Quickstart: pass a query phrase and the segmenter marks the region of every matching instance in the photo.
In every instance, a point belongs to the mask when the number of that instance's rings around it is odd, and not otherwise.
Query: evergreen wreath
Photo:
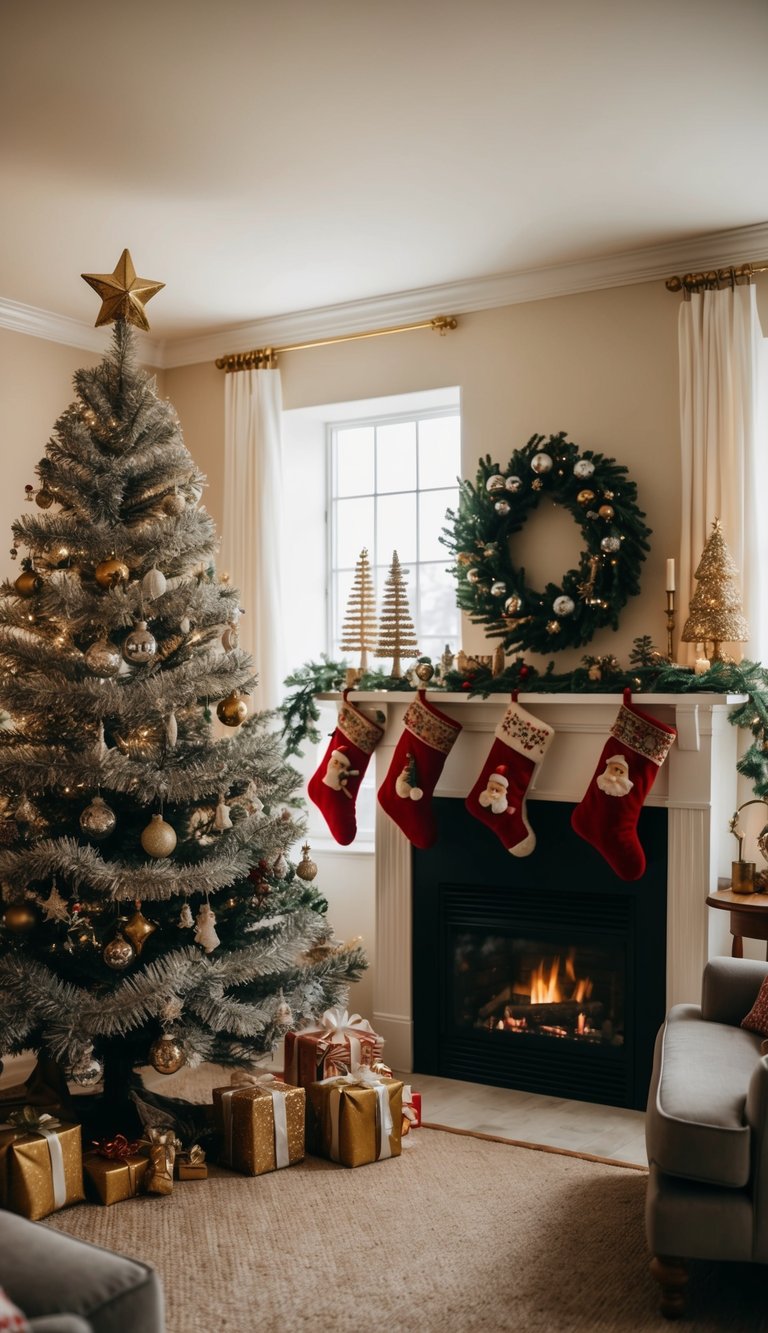
[[[618,626],[619,614],[630,596],[639,592],[639,576],[650,534],[636,500],[636,486],[623,466],[597,452],[582,450],[562,433],[548,437],[533,435],[525,447],[514,452],[504,471],[487,456],[479,462],[476,484],[461,481],[458,512],[449,510],[441,542],[449,548],[456,562],[452,571],[458,578],[457,601],[475,623],[486,624],[488,637],[502,639],[506,649],[525,649],[545,653],[588,643],[598,629]],[[545,496],[569,512],[580,527],[585,541],[578,568],[567,570],[558,584],[548,583],[542,593],[527,586],[524,567],[515,567],[510,557],[509,538],[518,532]]]

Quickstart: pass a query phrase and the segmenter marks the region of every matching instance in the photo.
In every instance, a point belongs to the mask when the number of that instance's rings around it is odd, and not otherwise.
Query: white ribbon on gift
[[[390,1138],[393,1129],[393,1123],[389,1098],[389,1088],[392,1081],[382,1077],[367,1066],[358,1065],[346,1074],[322,1080],[322,1084],[335,1084],[330,1090],[331,1142],[330,1152],[331,1160],[340,1161],[339,1135],[341,1094],[345,1087],[367,1087],[375,1092],[377,1101],[376,1110],[376,1117],[379,1134],[379,1143],[376,1161],[392,1157]]]
[[[47,1143],[51,1166],[54,1203],[56,1210],[64,1207],[67,1200],[66,1182],[62,1146],[55,1126],[61,1127],[61,1121],[47,1113],[42,1113],[35,1125],[26,1125],[22,1122],[1,1124],[0,1130],[11,1129],[22,1135],[26,1134],[43,1136]]]
[[[236,1091],[249,1087],[257,1087],[271,1094],[273,1110],[276,1165],[278,1170],[290,1165],[287,1122],[286,1095],[276,1089],[280,1082],[273,1074],[267,1071],[257,1074],[244,1071],[236,1071],[231,1076],[230,1083],[231,1087],[222,1094],[222,1107],[224,1115],[225,1145],[226,1160],[230,1165],[232,1161],[232,1113],[231,1098]]]
[[[295,1033],[296,1038],[311,1035],[334,1046],[345,1047],[348,1043],[350,1056],[349,1060],[350,1066],[355,1067],[362,1062],[362,1036],[371,1040],[379,1050],[382,1045],[381,1040],[368,1021],[356,1013],[350,1015],[347,1010],[338,1006],[327,1009],[322,1015],[319,1026],[305,1028]],[[298,1084],[298,1039],[293,1044],[288,1081]]]

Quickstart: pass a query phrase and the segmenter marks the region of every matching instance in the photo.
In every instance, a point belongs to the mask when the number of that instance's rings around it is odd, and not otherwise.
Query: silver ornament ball
[[[492,596],[497,597],[505,596],[507,590],[505,584],[500,581],[492,583],[490,591]]]
[[[496,502],[494,506],[496,513],[503,517],[510,513],[510,506],[506,500],[503,499]]]
[[[145,621],[139,621],[135,629],[128,634],[122,645],[122,654],[125,661],[131,665],[143,665],[153,661],[157,651],[157,643],[153,635],[149,632]]]
[[[582,480],[590,478],[593,474],[596,466],[590,460],[584,459],[578,459],[574,465],[573,473],[576,478]]]
[[[556,598],[553,602],[553,610],[556,616],[561,617],[571,616],[575,610],[575,603],[569,596],[563,595]]]
[[[476,568],[470,568],[467,572],[467,581],[470,583],[475,584],[479,581],[481,576],[480,571]]]
[[[69,1079],[78,1086],[85,1087],[93,1087],[103,1079],[103,1066],[99,1060],[94,1057],[90,1057],[71,1069],[68,1074]]]
[[[531,460],[531,469],[538,475],[546,474],[553,468],[553,459],[548,453],[540,452],[535,454]]]
[[[505,478],[498,473],[490,475],[486,482],[486,489],[490,494],[505,488]]]
[[[121,664],[121,654],[117,647],[105,637],[91,644],[84,654],[85,663],[89,670],[103,678],[112,677],[119,672]]]
[[[600,544],[601,550],[607,553],[614,553],[619,551],[621,543],[619,538],[610,536],[602,539]]]
[[[90,839],[97,842],[107,838],[115,828],[117,822],[115,813],[107,804],[101,796],[96,796],[82,812],[79,821],[82,832]]]
[[[511,475],[506,478],[505,485],[506,490],[513,494],[519,493],[523,486],[522,478],[516,475]]]
[[[517,615],[521,608],[521,599],[516,594],[507,599],[504,605],[505,614],[512,616]]]

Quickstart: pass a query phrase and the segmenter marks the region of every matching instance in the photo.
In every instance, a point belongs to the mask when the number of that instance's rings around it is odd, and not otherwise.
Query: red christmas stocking
[[[631,705],[631,690],[624,689],[624,702],[618,713],[585,796],[573,812],[571,822],[574,831],[598,850],[620,879],[638,880],[645,871],[646,859],[636,831],[640,811],[676,735],[676,730]]]
[[[531,714],[513,699],[495,732],[495,739],[481,772],[465,803],[470,813],[494,831],[511,854],[520,857],[530,855],[536,844],[536,837],[528,821],[526,811],[526,793],[536,768],[543,758],[554,734],[553,728]]]
[[[388,773],[378,793],[378,802],[416,848],[426,849],[434,843],[437,833],[432,803],[432,797],[446,759],[461,729],[460,725],[426,701],[425,691],[419,689],[417,697],[408,708],[404,720],[404,730],[397,743]]]
[[[348,691],[344,691],[335,729],[322,763],[308,783],[308,795],[322,813],[335,840],[342,845],[349,845],[356,837],[356,797],[372,753],[384,734],[384,729],[347,701]]]

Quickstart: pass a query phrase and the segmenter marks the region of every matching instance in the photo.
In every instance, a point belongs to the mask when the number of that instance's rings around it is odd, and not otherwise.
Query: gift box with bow
[[[123,1134],[118,1134],[111,1140],[101,1140],[93,1143],[93,1149],[84,1155],[83,1164],[89,1194],[93,1195],[106,1206],[137,1196],[141,1190],[151,1162],[140,1141],[129,1141]]]
[[[205,1151],[198,1142],[187,1149],[183,1149],[177,1153],[175,1165],[177,1178],[181,1180],[193,1180],[206,1179],[208,1175],[208,1168],[205,1158]]]
[[[313,1082],[381,1058],[384,1043],[382,1038],[374,1031],[369,1022],[358,1014],[350,1014],[343,1008],[335,1007],[324,1011],[319,1026],[285,1034],[285,1082],[297,1086],[307,1087]]]
[[[81,1126],[64,1122],[31,1106],[25,1106],[23,1110],[12,1112],[6,1123],[0,1126],[0,1206],[34,1221],[42,1219],[60,1208],[84,1200],[81,1136]]]
[[[348,1073],[311,1084],[307,1090],[308,1104],[307,1125],[308,1151],[349,1167],[354,1167],[401,1155],[402,1096],[403,1086],[401,1082],[378,1074],[369,1067],[360,1066]]]
[[[258,1175],[292,1165],[303,1160],[305,1152],[305,1092],[303,1088],[287,1085],[268,1072],[260,1073],[237,1072],[232,1075],[230,1087],[213,1089],[214,1117],[220,1141],[219,1163],[248,1175]]]

